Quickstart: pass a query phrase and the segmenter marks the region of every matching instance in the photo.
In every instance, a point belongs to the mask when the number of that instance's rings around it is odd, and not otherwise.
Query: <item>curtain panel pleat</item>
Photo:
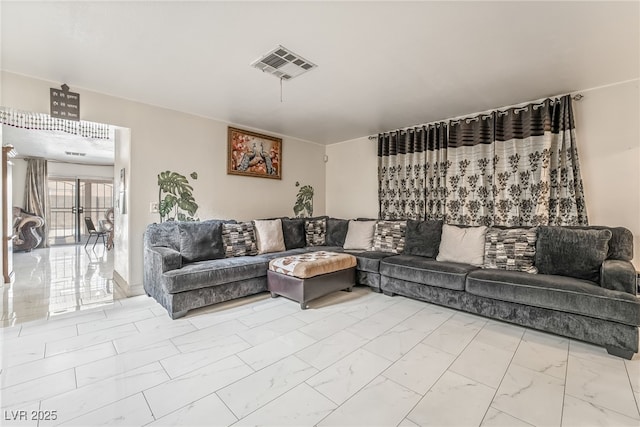
[[[27,159],[27,166],[24,201],[24,209],[28,212],[44,218],[44,225],[36,231],[42,236],[42,243],[38,246],[44,248],[48,247],[49,221],[50,216],[49,211],[48,188],[47,178],[48,174],[48,165],[47,160],[41,159]]]
[[[378,136],[380,219],[443,219],[446,223],[468,225],[587,225],[588,221],[580,172],[571,97],[563,97],[468,118],[383,134]]]

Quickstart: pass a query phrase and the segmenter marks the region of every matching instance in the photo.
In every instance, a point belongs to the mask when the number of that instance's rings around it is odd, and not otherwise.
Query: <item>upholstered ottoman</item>
[[[355,275],[356,259],[353,255],[341,253],[319,251],[273,259],[270,261],[267,273],[268,288],[274,298],[280,295],[298,302],[303,310],[307,308],[307,303],[312,300],[340,290],[351,290],[355,283]]]

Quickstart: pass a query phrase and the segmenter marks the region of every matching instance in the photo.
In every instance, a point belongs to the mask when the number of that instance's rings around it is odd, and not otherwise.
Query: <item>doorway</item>
[[[48,189],[50,205],[50,216],[49,245],[79,244],[88,238],[88,232],[84,221],[84,217],[90,217],[94,225],[99,228],[101,223],[107,218],[107,212],[113,208],[113,179],[91,179],[48,177]]]

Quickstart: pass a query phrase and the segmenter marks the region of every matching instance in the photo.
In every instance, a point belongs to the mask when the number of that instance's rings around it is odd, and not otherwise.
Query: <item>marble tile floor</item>
[[[17,252],[13,254],[15,280],[10,284],[0,285],[0,327],[12,326],[31,321],[52,318],[66,313],[90,309],[114,303],[113,277],[113,251],[107,251],[101,244],[93,248],[89,245],[86,249],[81,245],[65,245],[42,249],[36,249],[30,252]]]
[[[118,300],[103,306],[0,328],[1,355],[0,392],[0,425],[38,426],[59,425],[175,425],[242,426],[247,425],[486,426],[640,426],[640,357],[627,361],[609,355],[599,347],[400,297],[388,297],[357,286],[352,293],[338,292],[312,302],[309,309],[302,312],[297,303],[265,293],[190,312],[185,318],[172,321],[162,307],[146,296]]]

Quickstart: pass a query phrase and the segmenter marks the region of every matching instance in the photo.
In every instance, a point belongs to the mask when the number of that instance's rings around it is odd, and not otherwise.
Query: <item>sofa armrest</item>
[[[179,251],[165,247],[149,247],[147,249],[151,258],[151,262],[159,274],[168,271],[182,268],[182,257]]]
[[[163,289],[162,288],[162,274],[167,271],[181,268],[182,264],[182,258],[180,253],[174,249],[163,247],[151,247],[145,245],[144,252],[144,260],[143,283],[144,288],[147,295],[154,297],[158,302],[167,308]]]
[[[636,279],[637,274],[632,263],[628,261],[608,259],[610,260],[605,260],[601,267],[600,282],[601,287],[608,289],[625,292],[635,295],[637,294]]]

